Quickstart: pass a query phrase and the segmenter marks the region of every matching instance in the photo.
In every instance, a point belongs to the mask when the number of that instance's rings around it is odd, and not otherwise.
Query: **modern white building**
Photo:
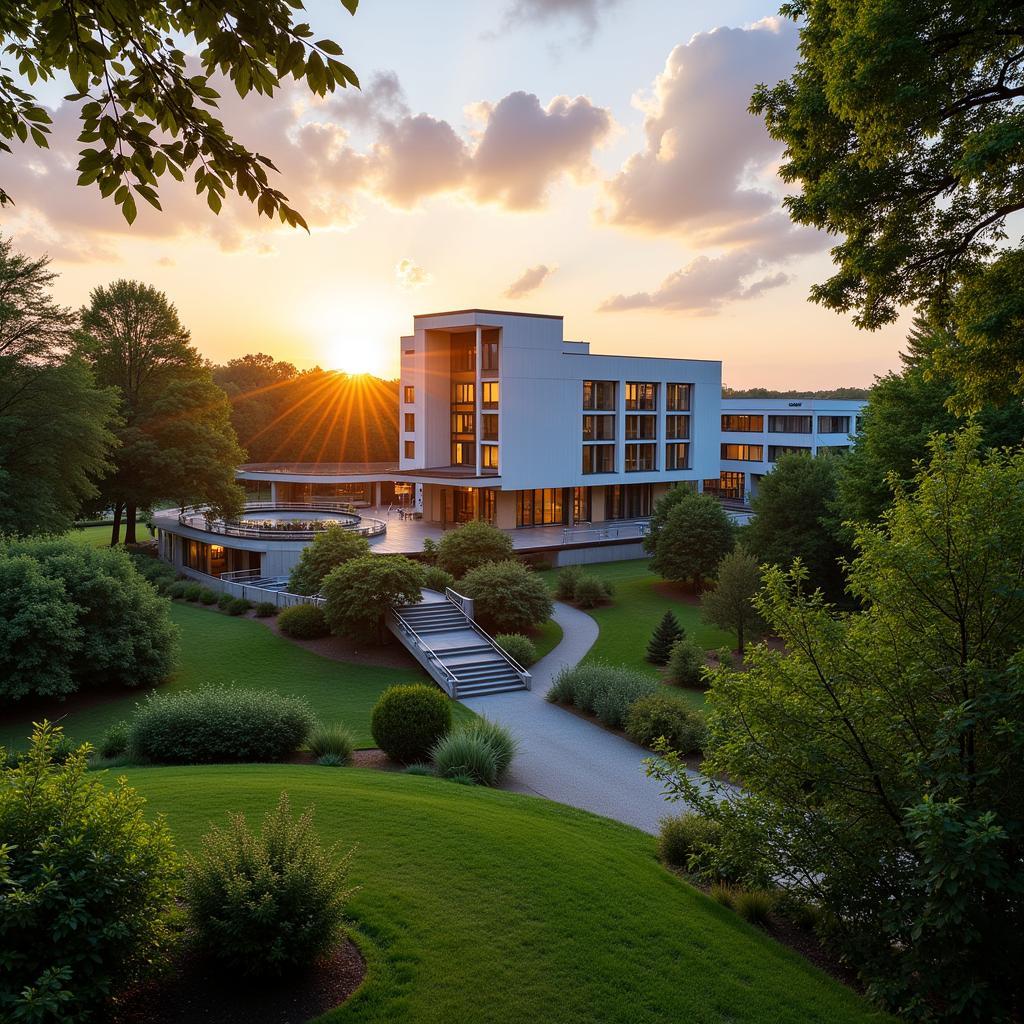
[[[816,455],[822,452],[843,452],[854,443],[865,401],[804,398],[767,399],[759,398],[730,398],[721,400],[720,474],[718,492],[720,497],[747,502],[756,494],[761,478],[770,471],[780,456],[789,453]],[[707,483],[704,490],[714,490]]]

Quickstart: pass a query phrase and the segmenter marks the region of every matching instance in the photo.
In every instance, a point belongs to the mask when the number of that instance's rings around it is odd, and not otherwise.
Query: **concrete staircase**
[[[397,607],[388,617],[389,628],[451,697],[459,699],[529,688],[530,674],[511,660],[456,602],[434,591],[424,590],[422,603]]]

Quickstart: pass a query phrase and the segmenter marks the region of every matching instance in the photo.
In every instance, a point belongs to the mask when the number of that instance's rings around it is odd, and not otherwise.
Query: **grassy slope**
[[[94,526],[71,530],[66,536],[67,538],[91,547],[109,547],[112,526],[105,526]],[[136,528],[138,543],[150,540],[154,536],[144,523],[138,522]],[[121,536],[123,541],[124,531],[122,526]]]
[[[171,680],[160,689],[166,693],[194,689],[206,683],[244,686],[306,696],[319,717],[326,721],[342,721],[355,732],[359,747],[374,746],[369,729],[370,712],[381,690],[393,683],[427,679],[418,668],[400,669],[342,663],[313,654],[276,635],[256,621],[175,602],[170,613],[181,630],[180,663]],[[109,725],[130,715],[142,693],[130,691],[121,696],[72,712],[61,722],[73,740],[95,742]],[[0,715],[0,745],[23,747],[33,719],[40,717],[38,712],[27,714],[17,710]],[[471,717],[471,712],[459,703],[452,708],[456,717]],[[57,719],[64,713],[58,703],[48,709],[50,719]]]
[[[165,812],[180,847],[195,848],[199,836],[231,810],[259,816],[287,789],[296,810],[315,803],[317,828],[343,850],[357,846],[351,880],[362,887],[350,905],[361,934],[371,939],[369,978],[360,995],[322,1021],[418,1024],[511,1024],[615,1022],[634,1024],[861,1024],[880,1020],[854,995],[664,870],[655,859],[653,838],[624,826],[539,799],[403,775],[310,767],[237,767],[127,770],[128,780],[150,799],[152,810]]]

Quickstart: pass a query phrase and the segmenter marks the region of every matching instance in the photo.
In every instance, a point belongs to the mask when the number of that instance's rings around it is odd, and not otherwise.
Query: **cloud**
[[[617,6],[622,0],[514,0],[506,10],[503,21],[505,27],[569,20],[576,21],[582,28],[585,40],[591,38],[598,27],[600,14],[605,10]]]
[[[504,293],[505,297],[515,299],[520,298],[536,290],[558,268],[540,264],[524,271],[508,288]]]
[[[414,289],[428,283],[432,276],[410,258],[403,258],[396,264],[395,275],[400,285],[408,289]]]
[[[402,117],[399,121],[382,123],[379,141],[374,145],[370,168],[371,186],[374,192],[399,207],[412,208],[425,198],[443,192],[455,190],[465,184],[470,158],[466,145],[447,121],[436,119],[426,114]]]

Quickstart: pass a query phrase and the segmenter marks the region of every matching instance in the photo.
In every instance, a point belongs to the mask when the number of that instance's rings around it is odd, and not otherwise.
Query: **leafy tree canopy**
[[[658,500],[652,516],[650,533],[645,540],[645,547],[652,552],[651,567],[659,576],[678,582],[699,581],[714,574],[720,561],[734,546],[735,528],[721,504],[709,495],[696,494],[683,488],[675,488]]]
[[[350,560],[371,553],[368,540],[355,531],[338,526],[331,526],[315,535],[312,541],[303,548],[299,560],[292,569],[289,578],[289,589],[296,594],[312,595],[318,592],[325,576],[336,567]]]
[[[67,75],[74,89],[66,101],[80,104],[81,144],[78,185],[92,185],[118,205],[129,224],[137,215],[136,196],[160,210],[159,180],[165,173],[180,181],[192,170],[196,190],[217,213],[228,190],[255,202],[260,214],[305,228],[305,220],[269,182],[272,160],[237,142],[215,114],[218,96],[210,81],[215,72],[228,80],[242,98],[252,91],[271,96],[288,77],[304,82],[316,96],[359,83],[353,71],[338,59],[343,49],[332,39],[315,40],[311,27],[295,18],[303,9],[302,0],[264,0],[258,4],[236,0],[207,6],[179,0],[153,0],[132,4],[109,0],[89,4],[15,0],[0,11],[0,34],[7,65],[0,65],[0,150],[11,151],[4,139],[46,147],[51,118],[31,90],[36,83]],[[340,0],[345,9],[354,14],[359,0]],[[13,200],[0,186],[0,207]]]
[[[706,622],[736,632],[739,652],[743,656],[746,638],[749,633],[760,629],[763,625],[755,604],[755,598],[760,587],[761,575],[757,559],[738,544],[735,549],[724,557],[719,565],[715,585],[701,595],[701,615]]]
[[[367,555],[347,561],[334,569],[324,578],[321,591],[325,599],[324,614],[327,622],[333,632],[357,641],[382,644],[387,638],[386,615],[391,608],[422,601],[423,569],[418,563],[401,555]]]

